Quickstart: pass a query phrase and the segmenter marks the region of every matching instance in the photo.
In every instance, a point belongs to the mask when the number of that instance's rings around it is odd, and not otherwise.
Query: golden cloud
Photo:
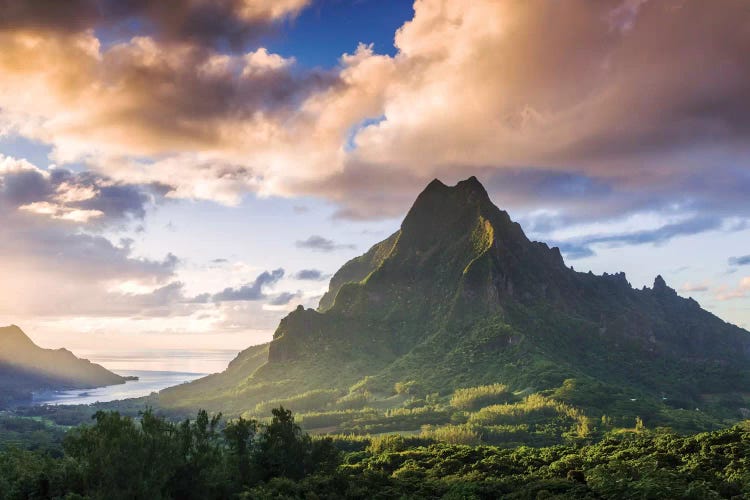
[[[484,0],[468,3],[455,0],[418,0],[413,19],[397,30],[395,56],[379,55],[366,45],[342,56],[339,67],[328,72],[299,70],[292,60],[262,49],[224,54],[188,38],[163,38],[154,33],[103,48],[92,30],[55,31],[29,27],[0,31],[0,109],[0,129],[10,129],[53,145],[55,162],[83,161],[120,181],[171,185],[171,196],[206,198],[233,204],[246,191],[287,195],[311,193],[339,201],[351,215],[401,211],[417,187],[433,176],[459,177],[479,171],[504,172],[523,167],[579,172],[633,192],[645,185],[673,186],[684,174],[701,176],[706,166],[688,155],[720,149],[727,155],[747,153],[750,130],[750,68],[744,51],[750,44],[746,1],[734,0],[718,3],[690,0],[662,2],[608,0],[602,1]],[[274,19],[298,12],[307,2],[293,1],[277,3],[229,1],[234,18],[264,17]],[[367,196],[373,180],[388,186],[394,196]]]

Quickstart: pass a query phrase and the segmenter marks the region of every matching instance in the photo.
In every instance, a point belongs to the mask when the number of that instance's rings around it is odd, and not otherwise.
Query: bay
[[[56,391],[47,391],[33,394],[33,405],[68,405],[89,404],[99,402],[105,402],[147,396],[153,392],[158,392],[163,389],[191,381],[206,375],[205,373],[170,371],[138,370],[116,370],[119,375],[139,378],[139,380],[129,381],[123,384],[91,389],[84,389]]]

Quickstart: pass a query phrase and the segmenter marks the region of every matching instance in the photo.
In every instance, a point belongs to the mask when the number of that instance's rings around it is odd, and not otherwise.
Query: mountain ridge
[[[45,349],[38,346],[16,325],[0,328],[0,393],[1,391],[0,404],[16,404],[30,401],[32,392],[43,390],[85,389],[125,383],[126,379],[88,360],[76,357],[72,352],[66,349]]]
[[[573,271],[565,263],[559,249],[527,238],[520,225],[493,204],[481,183],[474,176],[450,187],[435,179],[420,193],[398,231],[335,272],[317,310],[299,307],[282,320],[267,348],[267,362],[259,364],[238,383],[236,377],[222,389],[234,395],[231,401],[222,396],[221,374],[215,378],[212,395],[193,390],[191,384],[163,392],[162,399],[167,405],[199,404],[224,410],[246,412],[263,400],[290,398],[308,391],[342,391],[347,397],[367,393],[389,398],[395,385],[415,383],[426,393],[446,395],[459,388],[498,383],[507,384],[515,390],[556,391],[568,380],[577,380],[580,386],[602,384],[614,394],[637,394],[658,406],[661,401],[681,401],[680,408],[701,405],[706,394],[738,394],[750,378],[750,334],[702,309],[695,300],[682,298],[658,275],[652,288],[634,289],[623,273],[598,275]],[[607,411],[615,402],[588,406],[590,411]],[[739,407],[716,411],[724,417]]]

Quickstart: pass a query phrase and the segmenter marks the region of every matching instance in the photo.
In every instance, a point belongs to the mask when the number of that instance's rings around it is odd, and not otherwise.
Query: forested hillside
[[[507,449],[489,446],[474,447],[392,435],[377,438],[345,436],[311,437],[301,432],[290,412],[278,407],[266,423],[239,419],[227,422],[201,411],[195,420],[172,424],[148,411],[136,420],[113,413],[98,412],[92,425],[71,430],[65,438],[60,452],[50,454],[18,448],[0,448],[0,500],[36,498],[181,499],[269,498],[298,499],[322,498],[333,499],[450,498],[462,499],[529,498],[682,498],[693,499],[744,498],[750,491],[750,428],[746,423],[721,431],[684,437],[663,431],[640,430],[613,434],[594,445]]]

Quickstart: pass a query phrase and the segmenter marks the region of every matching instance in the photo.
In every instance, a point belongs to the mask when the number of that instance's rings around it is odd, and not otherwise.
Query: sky
[[[239,349],[270,340],[279,320],[299,304],[315,307],[332,274],[344,263],[393,233],[418,193],[435,177],[451,184],[475,174],[482,181],[494,202],[521,223],[529,237],[560,247],[567,263],[579,271],[625,272],[633,287],[651,286],[656,275],[725,320],[750,329],[750,59],[750,3],[744,0],[472,0],[187,0],[167,2],[136,0],[28,0],[0,5],[0,324],[19,324],[40,346],[61,347],[117,367],[219,371]]]

